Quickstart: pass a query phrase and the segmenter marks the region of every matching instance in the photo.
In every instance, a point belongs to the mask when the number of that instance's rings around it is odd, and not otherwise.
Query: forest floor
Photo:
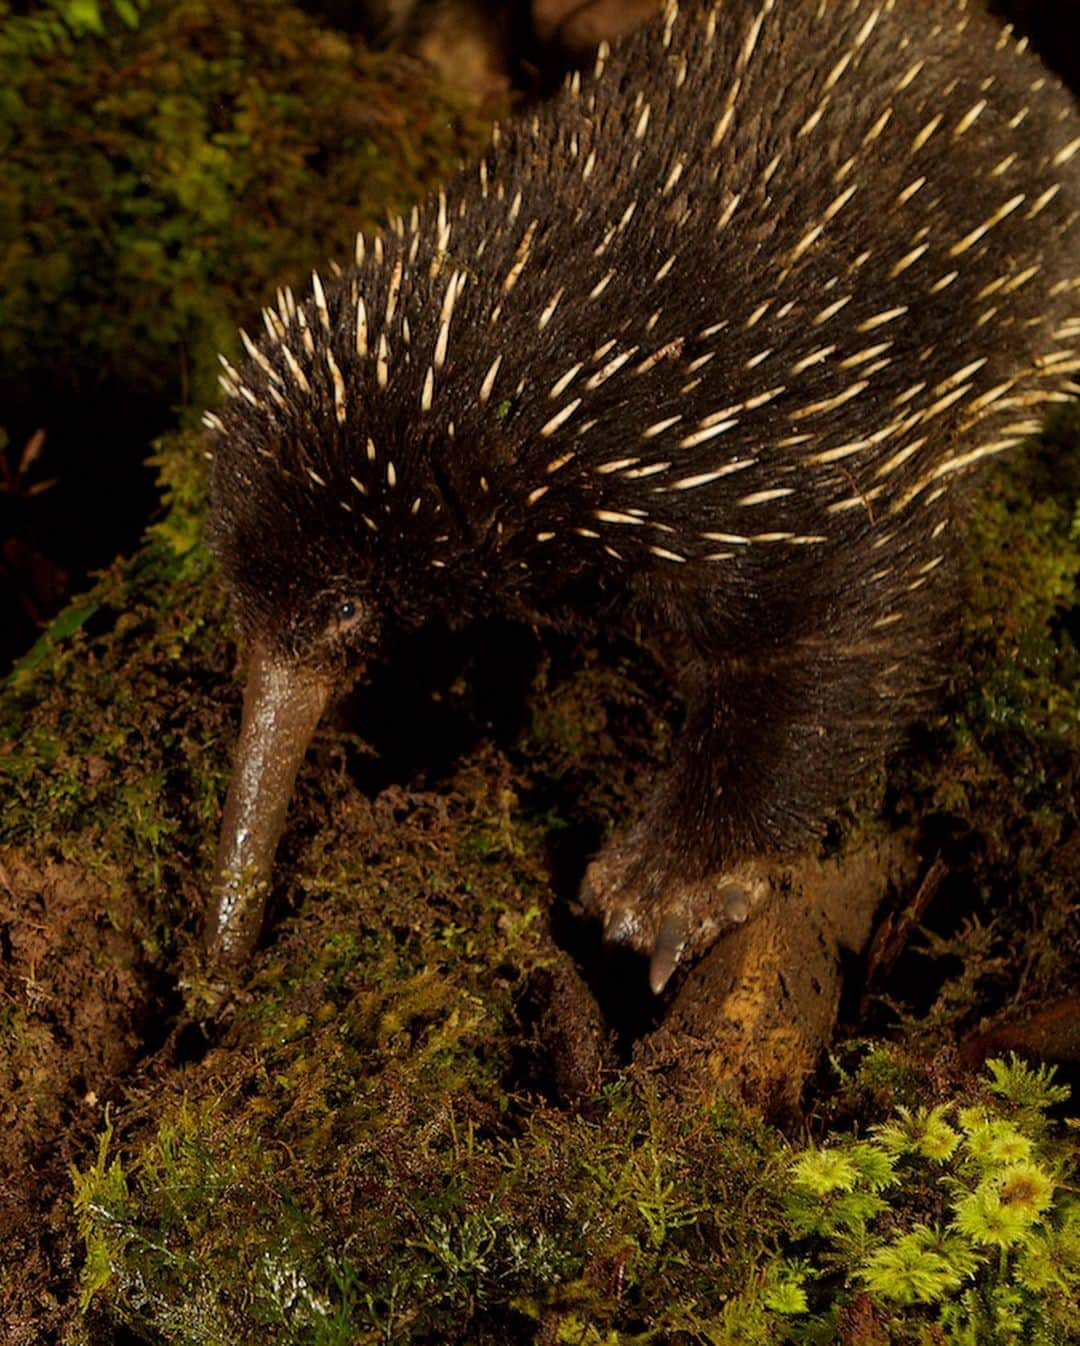
[[[923,1296],[872,1280],[873,1258],[999,1178],[963,1150],[996,1133],[1010,1159],[1067,1184],[1068,1150],[1032,1099],[1061,1113],[1062,1096],[1023,1071],[990,1088],[981,1061],[1014,1050],[1073,1069],[1077,1056],[1077,768],[1075,588],[1080,552],[1074,521],[1079,420],[1074,409],[1034,448],[994,472],[972,531],[965,644],[940,717],[915,732],[864,815],[847,819],[848,846],[900,836],[911,864],[887,891],[880,866],[859,881],[881,887],[873,941],[848,959],[838,1034],[812,1077],[750,1102],[715,1062],[688,1074],[701,1034],[674,1013],[681,986],[653,999],[641,960],[609,953],[573,909],[585,859],[663,765],[676,708],[657,701],[655,669],[630,643],[539,636],[510,626],[433,633],[331,717],[301,775],[279,859],[269,931],[237,996],[211,1020],[202,1015],[198,930],[239,708],[240,683],[222,593],[200,534],[204,474],[196,436],[175,436],[158,455],[168,507],[133,560],[116,563],[15,668],[0,700],[0,768],[7,790],[0,864],[3,1240],[5,1340],[255,1342],[274,1324],[278,1341],[668,1341],[909,1340],[960,1302],[959,1285],[976,1286],[984,1314],[1067,1315],[1076,1305],[1075,1208],[1033,1213],[1024,1237],[1053,1239],[1058,1281],[1022,1279],[1028,1243],[900,1250],[938,1263],[939,1283]],[[925,1172],[938,1127],[953,1166]],[[834,839],[826,872],[845,873],[843,839]],[[907,1142],[868,1143],[901,1125]]]
[[[1067,1086],[1080,1084],[1080,829],[1080,408],[1062,409],[1039,440],[989,472],[965,545],[967,593],[953,672],[941,700],[799,875],[834,938],[824,963],[787,947],[801,1022],[769,1016],[782,941],[794,927],[775,912],[746,926],[738,959],[688,967],[655,999],[642,960],[608,950],[575,905],[584,865],[663,768],[678,717],[647,654],[618,634],[542,635],[507,624],[429,632],[328,717],[302,770],[277,864],[267,929],[245,980],[227,1004],[208,1014],[199,935],[242,695],[242,672],[222,586],[202,537],[206,486],[202,438],[186,428],[166,434],[150,459],[162,501],[142,542],[69,601],[0,687],[0,1346],[415,1343],[914,1346],[1070,1343],[1080,1317],[1080,1207]],[[436,181],[483,136],[490,109],[443,97],[416,63],[365,48],[280,0],[177,0],[56,36],[41,15],[7,18],[0,53],[0,135],[17,147],[6,182],[19,246],[0,292],[1,399],[21,461],[3,476],[3,564],[20,576],[18,617],[31,627],[69,558],[44,566],[41,538],[104,525],[115,484],[178,405],[186,427],[213,398],[217,361],[254,296],[301,277]],[[68,502],[45,528],[48,474]],[[35,438],[40,406],[56,410],[45,444]]]

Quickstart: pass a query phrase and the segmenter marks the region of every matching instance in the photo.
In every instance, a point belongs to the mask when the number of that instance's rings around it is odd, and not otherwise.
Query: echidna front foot
[[[605,942],[625,945],[650,958],[650,988],[659,995],[679,965],[704,953],[721,935],[746,923],[781,878],[776,865],[764,859],[747,860],[691,879],[672,871],[672,859],[665,855],[662,839],[647,841],[632,833],[610,843],[588,867],[582,883],[581,900],[586,914],[602,922]]]
[[[910,834],[899,833],[853,840],[851,845],[823,858],[816,847],[776,865],[769,893],[755,907],[751,919],[724,934],[684,975],[657,1029],[636,1042],[635,1063],[675,1087],[701,1097],[736,1096],[777,1116],[796,1115],[802,1086],[832,1036],[840,1000],[842,951],[856,955],[865,948],[881,901],[902,902],[915,888],[921,864]]]

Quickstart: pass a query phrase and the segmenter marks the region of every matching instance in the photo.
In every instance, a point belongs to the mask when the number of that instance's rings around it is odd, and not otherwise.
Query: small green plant
[[[831,1342],[857,1295],[864,1318],[869,1314],[886,1334],[872,1339],[900,1343],[942,1341],[964,1346],[998,1346],[1064,1342],[1080,1318],[1080,1205],[1063,1182],[1068,1155],[1053,1137],[1046,1110],[1067,1100],[1069,1089],[1054,1082],[1053,1067],[1031,1068],[1015,1057],[987,1062],[990,1079],[978,1101],[896,1109],[893,1119],[872,1129],[871,1138],[808,1149],[792,1160],[787,1214],[803,1260],[787,1264],[766,1297],[766,1306],[786,1319],[777,1341]]]
[[[988,1060],[987,1066],[992,1078],[989,1088],[1003,1099],[1019,1108],[1033,1110],[1037,1113],[1067,1101],[1070,1095],[1069,1086],[1053,1084],[1054,1068],[1044,1064],[1031,1068],[1013,1055],[1008,1063],[997,1059]]]

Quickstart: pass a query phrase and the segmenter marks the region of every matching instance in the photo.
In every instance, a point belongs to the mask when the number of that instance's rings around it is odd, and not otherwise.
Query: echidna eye
[[[338,601],[333,610],[333,614],[328,623],[325,634],[330,638],[341,637],[346,635],[359,625],[363,611],[362,604],[352,599]]]

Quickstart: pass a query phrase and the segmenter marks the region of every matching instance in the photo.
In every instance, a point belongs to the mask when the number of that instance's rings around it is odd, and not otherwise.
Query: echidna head
[[[436,281],[427,267],[408,271],[399,256],[388,279],[380,260],[365,269],[359,264],[327,291],[313,274],[311,297],[297,304],[290,291],[279,292],[277,311],[263,311],[268,336],[258,344],[241,334],[249,360],[240,372],[223,359],[226,405],[203,418],[214,433],[210,536],[229,589],[234,620],[249,654],[241,734],[225,808],[206,941],[211,963],[224,972],[241,965],[257,938],[274,854],[297,770],[326,703],[381,647],[389,630],[418,626],[447,602],[447,576],[463,591],[470,583],[471,567],[458,565],[468,533],[459,520],[461,491],[439,467],[455,434],[448,395],[434,414],[434,366],[443,367],[451,312],[467,278],[460,271]],[[386,334],[369,341],[366,303],[409,320],[416,348],[436,343],[432,366],[408,359],[408,347],[393,368]],[[485,393],[453,404],[462,426],[481,416]]]
[[[227,450],[216,456],[211,511],[211,540],[229,590],[233,619],[245,646],[261,645],[280,658],[321,671],[335,681],[371,653],[377,644],[382,623],[374,588],[369,547],[343,514],[327,520],[324,501],[285,472],[277,462],[263,463],[252,469]]]
[[[314,480],[289,444],[264,442],[247,421],[228,415],[216,439],[211,506],[211,539],[229,591],[234,624],[248,655],[242,723],[215,862],[214,888],[205,936],[211,964],[224,971],[243,962],[258,936],[273,860],[298,768],[328,702],[355,679],[378,647],[384,628],[383,577],[376,576],[369,532],[360,518],[340,509],[342,493],[325,463]]]

